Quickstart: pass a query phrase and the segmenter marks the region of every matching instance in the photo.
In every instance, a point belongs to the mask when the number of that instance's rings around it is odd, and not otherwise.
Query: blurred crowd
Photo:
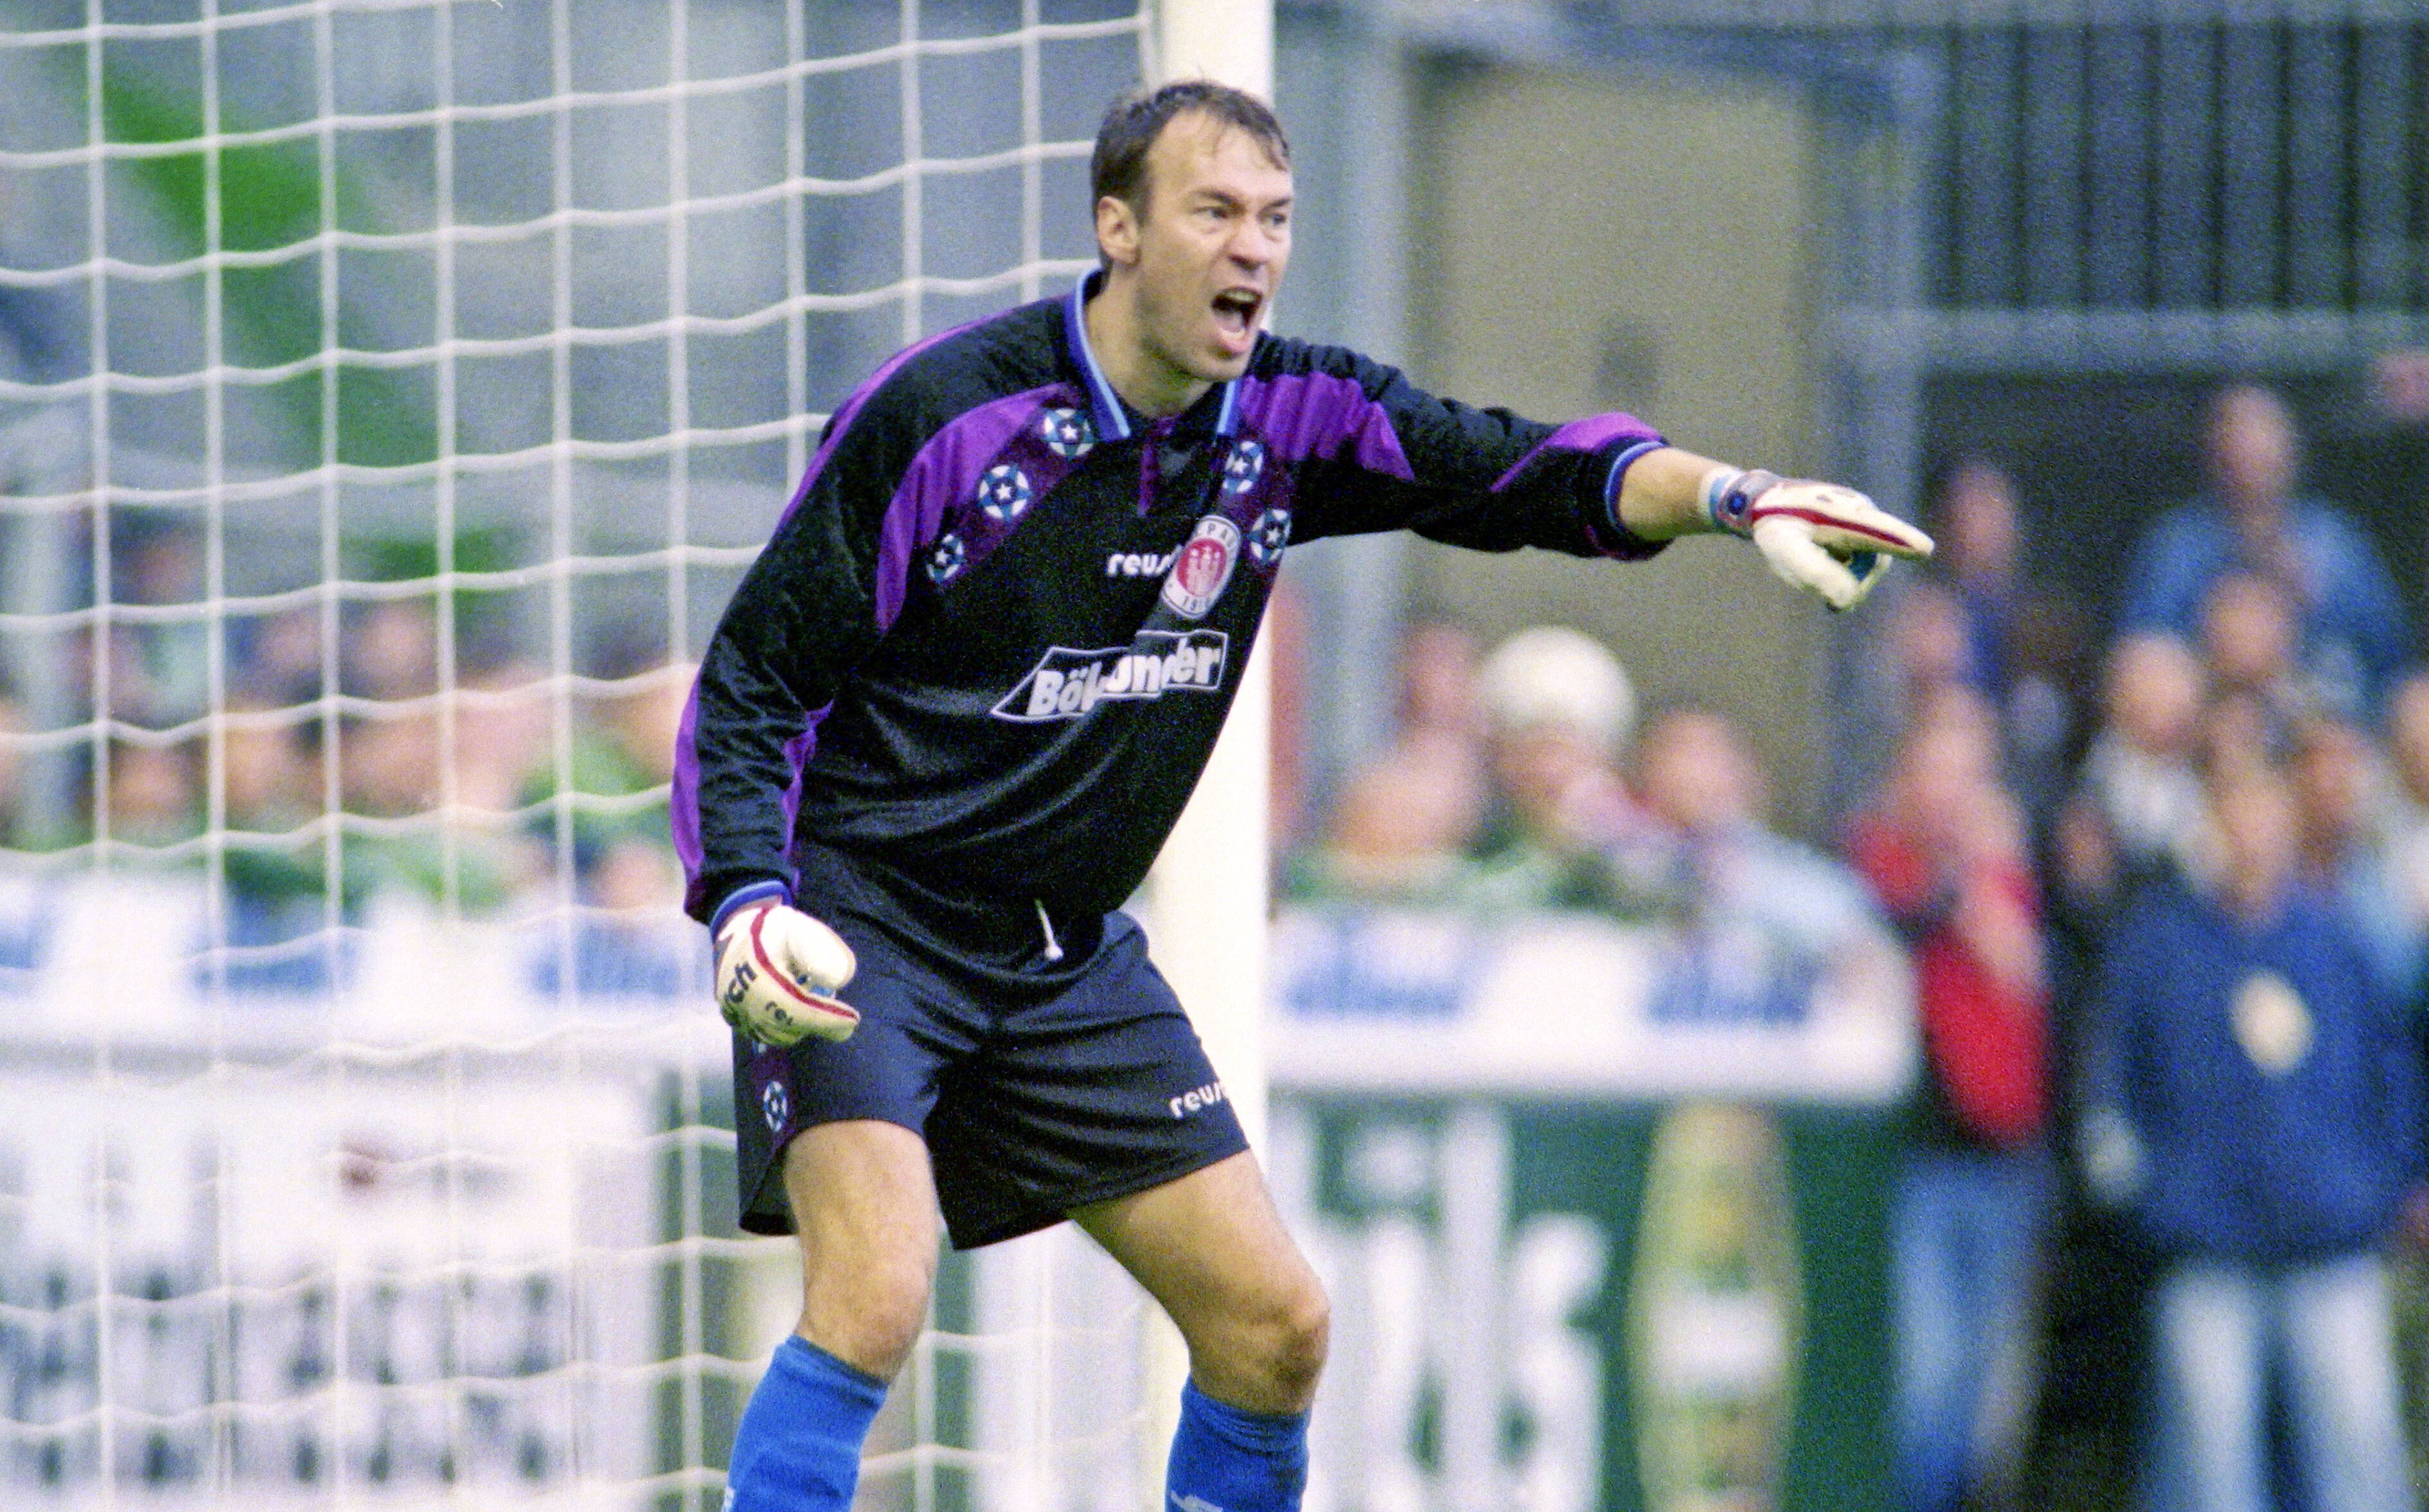
[[[2017,479],[1991,459],[1962,458],[1933,482],[1926,515],[1940,555],[1882,605],[1859,653],[1887,732],[1878,772],[1813,849],[1773,831],[1755,742],[1717,708],[1677,702],[1642,710],[1623,667],[1596,642],[1569,629],[1530,629],[1489,649],[1454,623],[1418,624],[1402,640],[1396,739],[1355,774],[1287,864],[1296,897],[1501,910],[1578,907],[1669,927],[1722,968],[1653,1011],[1760,1014],[1866,964],[1884,940],[1910,970],[1924,1053],[1891,1206],[1898,1484],[1915,1512],[1999,1505],[2139,1506],[2160,1512],[2382,1512],[2417,1505],[2409,1447],[2429,1424],[2429,1205],[2421,1088],[2429,992],[2429,666],[2387,561],[2355,518],[2304,490],[2301,442],[2289,403],[2267,386],[2235,383],[2207,399],[2200,475],[2142,524],[2114,603],[2088,603],[2041,574]],[[2429,419],[2429,362],[2397,356],[2378,375],[2390,404],[2415,395]]]
[[[207,600],[203,534],[190,512],[135,511],[113,515],[107,551],[70,553],[110,563],[105,593],[79,587],[84,602],[107,599],[107,617],[71,612],[17,636],[0,710],[0,843],[41,874],[45,856],[92,856],[114,874],[181,879],[215,892],[196,979],[245,992],[320,993],[346,969],[328,941],[397,903],[467,918],[521,919],[580,906],[570,985],[583,992],[681,992],[691,961],[658,940],[681,893],[667,821],[666,788],[690,668],[670,663],[644,631],[599,634],[561,677],[521,654],[498,605],[479,594],[436,595],[427,564],[389,564],[339,599],[223,616]]]

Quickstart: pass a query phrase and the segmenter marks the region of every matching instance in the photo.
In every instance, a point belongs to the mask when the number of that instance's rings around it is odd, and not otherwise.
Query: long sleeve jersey
[[[1177,417],[1147,421],[1125,408],[1089,352],[1082,311],[1093,279],[1064,299],[1036,302],[934,337],[893,357],[834,413],[805,476],[708,644],[678,739],[672,817],[690,913],[705,921],[736,896],[790,890],[796,844],[870,861],[933,892],[1079,916],[1116,908],[1140,883],[1202,770],[1237,688],[1286,543],[1401,527],[1455,545],[1500,551],[1529,545],[1582,556],[1645,557],[1660,547],[1623,529],[1614,507],[1624,467],[1661,438],[1631,416],[1606,415],[1557,427],[1427,396],[1396,371],[1345,350],[1261,336],[1246,370]]]

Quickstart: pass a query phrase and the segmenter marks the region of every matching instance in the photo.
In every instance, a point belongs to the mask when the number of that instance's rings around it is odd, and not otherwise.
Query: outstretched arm
[[[1580,555],[1642,559],[1678,534],[1723,531],[1752,538],[1776,574],[1843,610],[1864,598],[1887,556],[1924,557],[1933,549],[1927,536],[1842,486],[1740,469],[1672,446],[1642,419],[1614,412],[1551,427],[1496,408],[1479,408],[1423,393],[1401,373],[1347,350],[1276,338],[1261,348],[1261,368],[1248,382],[1244,411],[1278,458],[1314,469],[1299,492],[1293,541],[1401,528],[1453,545],[1494,551],[1531,546]]]
[[[1925,558],[1934,546],[1922,531],[1880,510],[1860,493],[1834,485],[1738,468],[1677,448],[1664,447],[1639,457],[1628,466],[1617,502],[1620,524],[1645,539],[1666,539],[1686,534],[1724,531],[1752,539],[1775,573],[1793,584],[1817,594],[1835,610],[1852,609],[1869,592],[1889,557]]]

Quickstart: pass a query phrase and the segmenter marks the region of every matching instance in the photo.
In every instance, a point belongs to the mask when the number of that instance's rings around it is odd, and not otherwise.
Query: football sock
[[[730,1460],[725,1512],[848,1512],[855,1488],[862,1447],[887,1389],[885,1384],[795,1335],[778,1348],[741,1416]]]
[[[1307,1414],[1265,1415],[1251,1413],[1216,1402],[1198,1391],[1193,1381],[1183,1386],[1180,1420],[1168,1459],[1166,1512],[1297,1512],[1307,1477]]]

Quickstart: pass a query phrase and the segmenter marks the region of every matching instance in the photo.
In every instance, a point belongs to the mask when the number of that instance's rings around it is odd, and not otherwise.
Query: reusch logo
[[[1172,1118],[1181,1119],[1191,1114],[1215,1106],[1227,1100],[1227,1094],[1223,1084],[1218,1080],[1168,1099],[1168,1106]]]
[[[1218,631],[1198,630],[1183,633],[1144,630],[1131,646],[1098,649],[1049,649],[1033,670],[991,710],[997,717],[1022,723],[1082,718],[1102,700],[1154,700],[1168,692],[1213,692],[1220,688],[1228,657],[1228,634]]]
[[[1137,552],[1115,552],[1108,555],[1105,568],[1107,577],[1162,577],[1173,564],[1173,553]]]

